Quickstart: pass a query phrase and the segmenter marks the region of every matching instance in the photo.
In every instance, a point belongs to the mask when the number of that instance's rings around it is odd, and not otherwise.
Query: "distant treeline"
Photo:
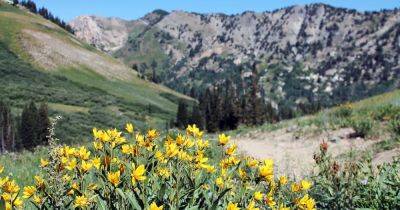
[[[48,107],[46,103],[42,103],[38,109],[35,104],[36,103],[31,102],[24,107],[20,116],[13,116],[11,109],[6,103],[0,101],[0,153],[22,150],[23,149],[32,149],[39,145],[46,145],[48,141],[50,122],[48,115]]]
[[[228,79],[223,83],[208,88],[203,92],[196,94],[199,102],[199,106],[194,106],[190,112],[187,105],[183,101],[179,103],[176,122],[176,126],[181,127],[185,126],[187,124],[196,124],[201,128],[211,132],[236,129],[240,124],[251,125],[260,125],[266,122],[275,122],[279,120],[279,113],[272,107],[271,103],[264,100],[264,94],[258,82],[259,80],[259,76],[254,66],[251,66],[252,70],[252,75],[246,80],[241,81],[242,87],[238,88],[234,86],[233,82]]]
[[[66,22],[62,20],[58,17],[53,15],[47,8],[43,7],[42,7],[38,9],[36,3],[31,0],[23,0],[21,1],[17,0],[13,0],[13,6],[20,5],[26,8],[33,13],[41,15],[44,18],[56,24],[67,31],[73,34],[74,34],[74,31]]]

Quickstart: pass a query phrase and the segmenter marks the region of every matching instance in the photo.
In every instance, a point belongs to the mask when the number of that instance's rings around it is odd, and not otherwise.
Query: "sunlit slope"
[[[79,128],[84,127],[86,131],[92,126],[102,127],[122,124],[126,121],[144,121],[149,126],[163,126],[175,116],[178,100],[183,99],[189,100],[191,99],[167,88],[140,79],[136,76],[136,72],[110,56],[101,52],[90,46],[79,41],[73,36],[49,21],[42,18],[23,9],[17,8],[0,2],[0,95],[2,99],[9,101],[18,114],[24,103],[32,99],[37,102],[48,101],[52,112],[67,116],[68,121],[76,123],[69,134],[73,136],[80,136],[75,132],[83,132]]]

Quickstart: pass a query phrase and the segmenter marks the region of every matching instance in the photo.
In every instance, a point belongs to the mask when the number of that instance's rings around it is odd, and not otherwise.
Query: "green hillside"
[[[50,22],[23,9],[0,3],[0,99],[10,104],[14,113],[18,115],[23,106],[32,99],[35,103],[48,102],[50,109],[51,116],[59,115],[63,116],[58,129],[60,139],[69,142],[78,142],[88,135],[91,127],[108,127],[121,125],[128,121],[133,121],[138,127],[164,127],[175,115],[179,99],[192,100],[164,87],[137,78],[136,72],[116,60],[86,44],[80,42],[67,32]]]

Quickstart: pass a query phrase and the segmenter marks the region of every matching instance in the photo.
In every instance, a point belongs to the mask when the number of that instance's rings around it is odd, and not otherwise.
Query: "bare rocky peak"
[[[128,25],[129,21],[121,20],[123,19],[113,17],[111,18],[107,18],[96,16],[90,15],[92,16],[80,16],[75,19],[69,23],[74,30],[77,37],[85,41],[106,52],[110,52],[115,51],[121,48],[125,43],[127,39],[129,31],[128,30]]]

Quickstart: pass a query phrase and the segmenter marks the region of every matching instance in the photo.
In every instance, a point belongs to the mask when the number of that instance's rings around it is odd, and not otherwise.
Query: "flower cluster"
[[[312,183],[306,180],[296,182],[285,176],[275,176],[274,171],[274,163],[272,159],[260,160],[240,156],[237,151],[237,146],[230,141],[230,137],[224,134],[218,135],[218,141],[210,141],[205,138],[202,131],[195,125],[188,126],[185,133],[168,133],[163,137],[155,130],[148,130],[145,134],[135,130],[133,124],[127,124],[124,133],[115,129],[105,130],[93,129],[93,144],[89,147],[76,147],[64,146],[56,147],[49,157],[42,159],[39,164],[43,171],[34,177],[34,185],[24,187],[22,191],[19,186],[8,177],[0,178],[1,195],[8,209],[19,208],[29,205],[40,209],[67,208],[90,209],[94,208],[127,209],[164,209],[207,208],[246,209],[250,210],[265,209],[315,209],[315,201],[309,196],[308,191],[312,187]],[[62,177],[56,185],[50,177]],[[0,165],[0,173],[4,169]]]

